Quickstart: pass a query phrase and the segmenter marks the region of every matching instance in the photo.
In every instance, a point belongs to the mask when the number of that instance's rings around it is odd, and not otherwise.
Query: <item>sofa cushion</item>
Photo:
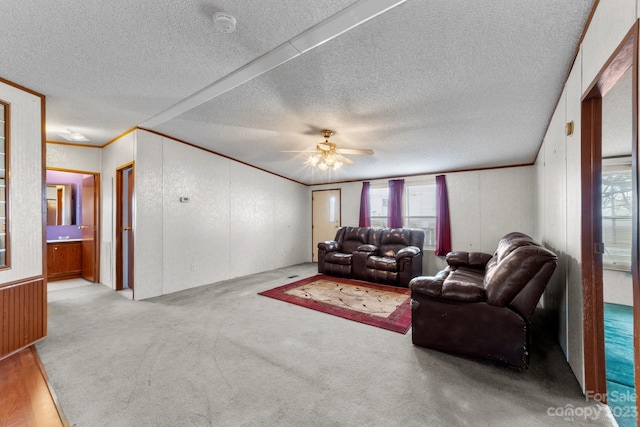
[[[366,262],[367,268],[371,269],[396,272],[398,271],[398,266],[397,262],[395,258],[379,256],[369,256]]]
[[[408,229],[399,229],[387,229],[383,231],[380,243],[380,255],[387,257],[394,257],[400,249],[411,245],[411,231]]]
[[[460,267],[449,274],[443,282],[442,287],[441,296],[445,298],[463,301],[484,301],[486,297],[483,282],[484,276],[484,272],[477,269],[465,267]]]
[[[327,263],[345,265],[350,265],[352,258],[352,254],[347,254],[339,252],[330,252],[325,255],[325,262]]]
[[[341,243],[340,251],[345,253],[350,254],[357,250],[358,247],[364,244],[368,244],[369,228],[363,227],[347,227],[345,230],[343,240]]]

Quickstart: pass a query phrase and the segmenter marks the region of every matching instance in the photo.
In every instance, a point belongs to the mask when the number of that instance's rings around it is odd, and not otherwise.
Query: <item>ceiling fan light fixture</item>
[[[351,165],[355,163],[352,160],[344,156],[344,152],[351,154],[356,154],[373,155],[373,151],[368,149],[340,149],[332,142],[328,139],[333,135],[333,131],[324,128],[321,132],[325,140],[317,144],[314,152],[308,156],[304,164],[313,168],[316,168],[323,171],[340,169],[344,165]]]
[[[319,152],[312,155],[308,158],[306,163],[311,166],[323,171],[330,170],[328,169],[335,170],[339,169],[343,166],[343,162],[336,157],[335,152],[329,151],[324,151],[318,150]]]

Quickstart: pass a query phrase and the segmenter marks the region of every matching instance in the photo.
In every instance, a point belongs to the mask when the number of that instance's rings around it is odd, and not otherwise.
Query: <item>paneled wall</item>
[[[10,104],[10,134],[9,169],[11,174],[9,184],[9,199],[10,268],[0,270],[0,359],[46,336],[46,289],[43,285],[44,211],[43,137],[42,132],[44,97],[4,82],[0,80],[0,99]]]
[[[126,135],[102,149],[101,199],[100,268],[100,278],[102,283],[115,289],[115,208],[114,201],[116,169],[126,164],[130,163],[134,160],[136,133],[133,132]]]
[[[452,173],[446,174],[450,211],[452,242],[452,250],[477,251],[493,253],[500,238],[511,231],[520,231],[535,236],[535,191],[534,168],[530,166]],[[351,182],[342,184],[332,184],[312,187],[312,190],[340,188],[342,201],[341,206],[342,226],[357,226],[359,218],[359,205],[362,182]],[[427,251],[423,259],[423,273],[434,274],[445,266],[444,257],[436,257],[432,251]]]
[[[310,261],[311,219],[310,193],[309,188],[157,134],[139,130],[106,147],[103,159],[104,182],[107,187],[115,167],[125,163],[130,152],[135,160],[135,293],[135,299],[143,299],[220,281],[295,264]],[[114,204],[112,199],[106,200],[111,189],[103,187],[103,219],[104,236],[112,236]],[[110,278],[115,267],[113,250],[109,262]],[[180,203],[180,197],[189,197],[189,203]]]
[[[567,359],[580,384],[584,384],[581,379],[583,372],[583,307],[582,268],[580,260],[581,248],[581,225],[578,219],[581,218],[581,169],[579,160],[581,156],[581,128],[580,124],[581,106],[581,67],[574,65],[582,63],[582,54],[579,52],[565,86],[565,122],[574,121],[574,131],[572,136],[566,136],[566,182],[566,219],[565,250],[563,264],[566,270],[566,296],[559,301],[564,301],[564,310],[566,310],[566,331],[564,335],[566,339],[565,349]],[[545,185],[541,187],[541,191],[554,186],[553,176],[550,181]],[[561,121],[556,126],[563,126]],[[549,237],[545,232],[545,239]]]
[[[581,178],[580,174],[581,140],[581,98],[637,19],[638,9],[636,0],[600,0],[564,88],[563,95],[553,116],[543,142],[543,146],[535,166],[538,186],[537,193],[537,224],[538,232],[545,244],[556,249],[561,257],[559,270],[552,280],[549,295],[545,295],[545,301],[551,313],[555,313],[559,340],[571,367],[584,390],[584,361],[582,273],[581,252]],[[570,136],[565,135],[565,124],[574,121],[574,134]]]
[[[15,283],[2,285],[0,289],[0,358],[25,347],[46,336],[46,303],[46,287],[45,280],[41,277],[31,280],[29,279]]]
[[[102,149],[98,147],[95,148],[52,143],[47,143],[46,164],[47,168],[55,168],[75,170],[89,172],[100,173],[102,169]]]

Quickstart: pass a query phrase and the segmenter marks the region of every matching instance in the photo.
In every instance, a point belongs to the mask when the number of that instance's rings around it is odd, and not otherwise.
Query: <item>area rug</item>
[[[411,325],[410,294],[410,289],[374,284],[366,282],[322,275],[317,275],[259,293],[259,294],[340,317],[362,323],[404,334],[408,331]]]

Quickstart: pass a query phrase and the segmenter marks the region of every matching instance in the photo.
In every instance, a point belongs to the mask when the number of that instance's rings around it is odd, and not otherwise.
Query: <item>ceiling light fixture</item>
[[[68,141],[77,142],[83,142],[90,141],[90,139],[83,135],[78,132],[69,129],[64,130],[66,131],[61,131],[56,133],[63,138]]]

